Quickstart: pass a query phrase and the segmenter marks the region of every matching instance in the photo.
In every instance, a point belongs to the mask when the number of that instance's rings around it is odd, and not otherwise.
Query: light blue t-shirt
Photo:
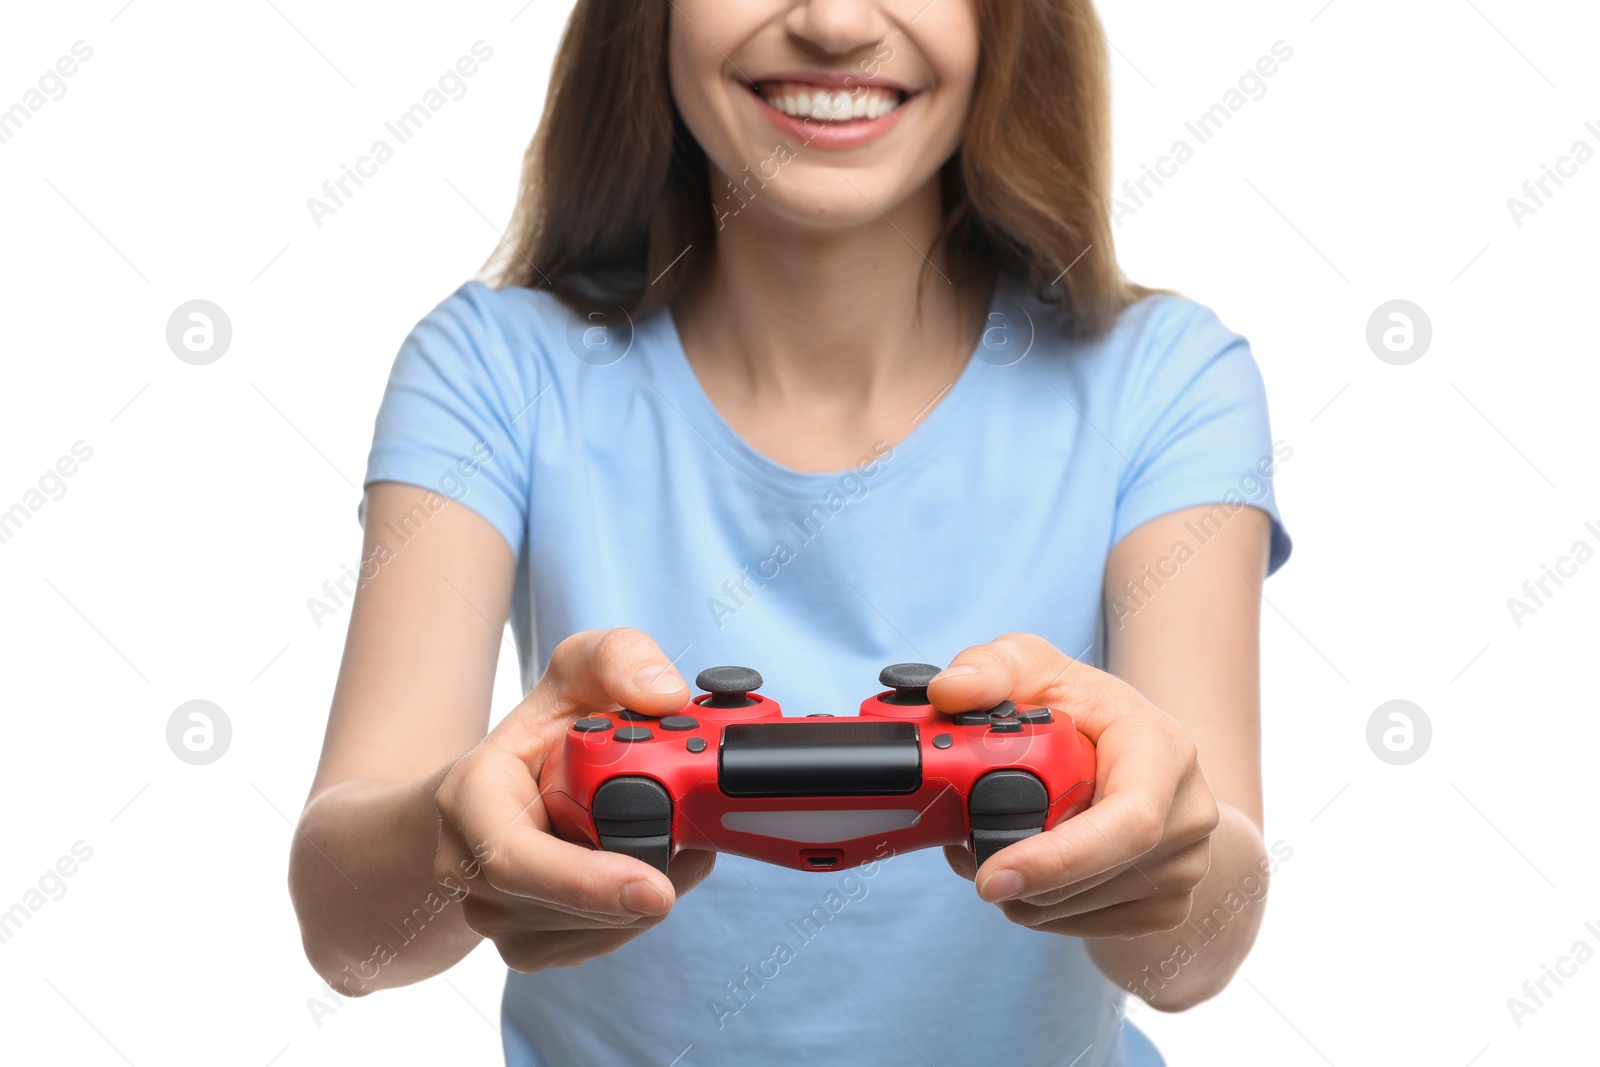
[[[833,473],[797,473],[753,451],[715,410],[687,361],[668,311],[606,334],[545,293],[466,283],[417,324],[399,352],[380,408],[366,479],[432,487],[480,514],[501,532],[519,560],[511,620],[529,688],[562,638],[582,629],[633,626],[651,635],[689,680],[707,665],[756,667],[788,714],[854,713],[890,662],[947,663],[958,651],[1008,631],[1036,632],[1072,656],[1103,662],[1102,589],[1107,553],[1124,534],[1161,514],[1200,503],[1254,504],[1272,516],[1272,570],[1290,553],[1269,477],[1288,449],[1271,441],[1262,380],[1247,344],[1206,309],[1180,297],[1150,296],[1126,311],[1106,338],[1087,344],[1062,339],[1059,313],[1004,279],[997,288],[983,340],[956,381],[899,443],[865,451],[856,467]],[[1124,994],[1093,967],[1082,941],[1013,925],[931,848],[845,873],[797,872],[726,855],[664,922],[620,950],[577,967],[509,975],[502,1009],[508,1062],[555,1067],[737,1067],[782,1062],[883,1066],[1003,1063],[1017,1067],[1146,1067],[1162,1060],[1123,1016]],[[1115,597],[1124,612],[1159,592],[1149,583]],[[1183,534],[1191,552],[1211,534],[1202,524]]]

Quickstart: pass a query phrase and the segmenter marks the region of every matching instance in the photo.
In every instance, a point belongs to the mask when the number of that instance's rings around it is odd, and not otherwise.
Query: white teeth
[[[855,120],[880,118],[896,109],[902,102],[898,91],[874,86],[855,86],[850,88],[822,89],[798,83],[763,84],[760,91],[767,105],[792,117],[830,123],[842,123]]]

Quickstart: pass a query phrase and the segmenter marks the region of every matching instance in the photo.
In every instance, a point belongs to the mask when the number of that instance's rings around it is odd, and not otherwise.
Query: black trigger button
[[[976,863],[981,866],[991,855],[1010,844],[1042,832],[1048,812],[1048,798],[1042,782],[1032,774],[1022,771],[994,771],[985,775],[975,783],[968,797],[968,807],[971,830],[970,844]],[[1020,724],[1013,721],[1009,724],[1020,730]]]
[[[665,789],[653,779],[641,777],[624,777],[610,780],[596,790],[591,812],[602,849],[627,855],[650,864],[665,873],[671,854],[671,828],[672,802]]]

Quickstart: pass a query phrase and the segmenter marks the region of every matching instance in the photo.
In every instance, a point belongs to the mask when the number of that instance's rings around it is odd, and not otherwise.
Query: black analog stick
[[[735,708],[752,706],[760,702],[748,695],[763,684],[762,676],[754,669],[738,666],[719,666],[703,670],[696,676],[696,685],[711,696],[704,706],[715,708]]]
[[[893,705],[928,705],[927,686],[941,669],[933,665],[922,663],[900,663],[885,667],[880,673],[879,682],[895,690],[892,694],[883,698],[883,702]]]

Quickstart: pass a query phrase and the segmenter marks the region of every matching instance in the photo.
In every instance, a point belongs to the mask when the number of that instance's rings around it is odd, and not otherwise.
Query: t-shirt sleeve
[[[536,369],[529,361],[515,358],[494,318],[494,291],[470,281],[429,312],[405,337],[393,364],[378,412],[364,483],[394,481],[429,489],[472,509],[496,528],[519,558],[526,537],[530,502],[527,409],[537,394]]]
[[[1271,543],[1268,573],[1276,571],[1290,555],[1291,542],[1278,509],[1273,479],[1276,469],[1293,455],[1292,447],[1271,437],[1264,382],[1246,339],[1228,330],[1210,310],[1186,301],[1164,298],[1146,321],[1122,403],[1119,447],[1128,461],[1119,485],[1113,544],[1144,523],[1175,510],[1200,505],[1255,506],[1271,518]]]

